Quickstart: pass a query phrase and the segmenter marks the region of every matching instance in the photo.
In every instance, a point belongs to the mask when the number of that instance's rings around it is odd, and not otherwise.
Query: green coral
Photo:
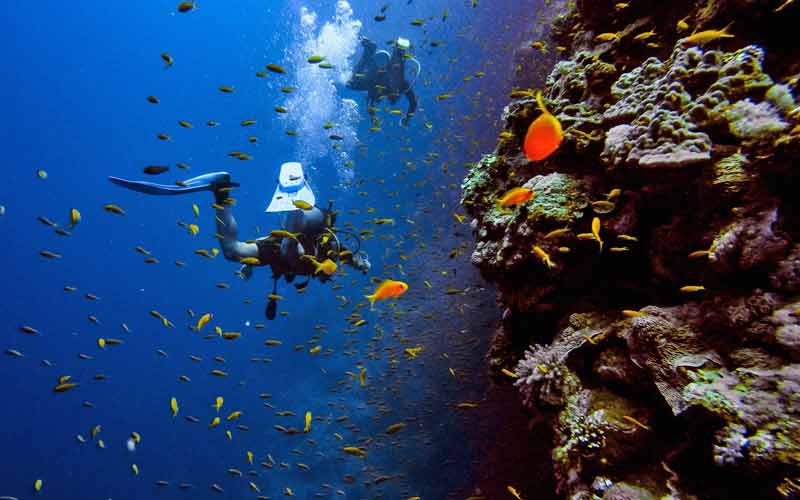
[[[499,160],[497,154],[489,154],[483,156],[479,162],[470,169],[462,182],[461,187],[463,193],[461,203],[469,209],[474,205],[478,204],[480,196],[493,188]]]
[[[544,176],[538,176],[529,181],[530,187],[536,194],[535,198],[529,203],[529,209],[532,218],[543,219],[558,225],[572,224],[584,216],[584,210],[589,206],[590,201],[587,195],[587,187],[583,181],[568,175],[559,173],[554,173]]]
[[[778,110],[768,102],[754,103],[748,98],[737,102],[727,110],[726,115],[731,133],[739,138],[759,141],[772,139],[778,134],[788,128],[789,124],[781,120]]]

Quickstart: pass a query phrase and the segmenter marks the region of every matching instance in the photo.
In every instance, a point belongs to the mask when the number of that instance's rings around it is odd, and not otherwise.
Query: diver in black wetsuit
[[[300,163],[284,163],[281,168],[278,184],[267,212],[286,212],[282,227],[285,232],[292,233],[293,237],[273,236],[246,241],[238,240],[238,229],[229,201],[229,190],[239,185],[230,180],[230,174],[226,172],[207,174],[182,182],[177,186],[163,185],[142,181],[132,181],[115,177],[109,177],[111,182],[126,188],[147,194],[168,195],[191,193],[201,191],[213,191],[215,198],[215,216],[217,233],[221,235],[220,246],[225,259],[239,263],[248,262],[241,267],[239,274],[243,279],[249,279],[254,267],[270,266],[273,279],[273,295],[277,290],[277,282],[283,276],[287,282],[292,282],[296,276],[308,276],[306,282],[294,284],[297,289],[305,288],[313,276],[325,283],[331,277],[323,272],[317,272],[317,266],[314,261],[321,262],[327,259],[347,264],[365,273],[370,269],[371,265],[365,252],[360,250],[360,240],[354,236],[357,247],[352,252],[342,244],[333,226],[336,214],[330,207],[323,209],[314,206],[315,197],[308,186]],[[265,313],[268,319],[275,319],[277,302],[270,298]],[[295,204],[298,200],[307,203],[311,208],[302,211]]]
[[[401,95],[405,95],[408,101],[408,111],[401,120],[401,126],[407,126],[410,119],[417,110],[417,99],[413,90],[413,84],[420,71],[419,62],[410,55],[411,44],[406,38],[398,38],[393,44],[393,49],[391,55],[383,50],[377,51],[377,44],[366,38],[362,38],[361,42],[363,49],[361,58],[355,65],[352,77],[346,86],[354,90],[367,91],[367,107],[370,115],[375,122],[375,103],[387,97],[391,104],[395,104]],[[410,65],[412,79],[408,79],[406,73],[406,65]]]

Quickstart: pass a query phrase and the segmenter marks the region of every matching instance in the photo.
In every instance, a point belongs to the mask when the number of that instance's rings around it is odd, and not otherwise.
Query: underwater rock
[[[770,283],[777,290],[790,293],[795,293],[800,291],[800,245],[795,245],[790,253],[778,263],[777,268],[770,276]]]
[[[617,384],[623,386],[630,386],[638,383],[645,374],[645,372],[634,364],[629,357],[628,351],[620,346],[612,346],[602,350],[595,361],[592,369],[594,373],[600,381],[606,384]]]
[[[553,451],[553,458],[559,488],[562,493],[574,493],[581,490],[588,490],[587,483],[592,483],[595,475],[610,471],[617,470],[627,462],[635,459],[639,454],[647,452],[646,444],[652,431],[632,422],[625,417],[637,416],[636,421],[647,420],[649,416],[649,410],[613,393],[606,391],[581,390],[568,398],[566,405],[559,415],[555,425],[556,437],[556,445]]]
[[[489,275],[513,268],[532,260],[531,247],[541,240],[545,233],[574,223],[582,217],[589,204],[588,187],[584,181],[565,174],[554,174],[535,176],[521,186],[533,190],[536,194],[530,201],[511,210],[500,207],[493,203],[487,206],[485,202],[476,201],[465,205],[474,214],[476,204],[482,204],[486,207],[480,215],[476,233],[477,243],[471,259],[472,263]],[[493,200],[502,195],[501,189],[487,195],[485,191],[477,191],[481,188],[485,189],[483,174],[477,174],[467,178],[465,185],[464,197],[474,201],[479,192]]]
[[[800,467],[800,406],[797,401],[800,396],[800,365],[786,365],[779,370],[742,368],[732,371],[724,370],[699,370],[690,374],[695,380],[685,388],[685,396],[689,404],[701,406],[726,421],[726,425],[715,435],[714,460],[718,465],[735,464],[746,461],[759,470],[770,469],[781,466]]]
[[[757,266],[777,261],[784,255],[789,244],[786,237],[776,230],[778,217],[777,208],[770,208],[760,212],[742,216],[720,231],[714,239],[708,259],[719,272],[731,272],[735,270],[749,270]]]
[[[616,483],[606,491],[602,498],[604,500],[656,500],[658,497],[649,491],[641,487],[632,485],[625,483]]]
[[[507,381],[508,377],[502,373],[502,369],[511,366],[509,362],[517,357],[510,334],[512,330],[511,326],[510,317],[511,313],[509,309],[506,309],[503,314],[503,318],[499,325],[496,327],[489,345],[489,350],[487,354],[489,376],[498,381]]]
[[[790,304],[790,305],[774,312],[770,317],[770,321],[774,326],[774,336],[775,342],[790,359],[795,362],[800,362],[800,317],[797,313],[799,308],[797,304]],[[765,362],[755,366],[766,367],[775,367],[774,364],[770,365]]]
[[[798,59],[766,25],[787,16],[754,1],[623,2],[578,0],[553,21],[553,41],[565,58],[552,66],[543,90],[544,103],[564,128],[560,149],[543,161],[529,162],[521,151],[522,137],[539,112],[533,93],[520,92],[503,110],[504,130],[494,152],[471,167],[462,186],[464,207],[472,217],[476,245],[471,258],[484,277],[497,283],[500,305],[508,312],[490,356],[490,371],[515,363],[521,404],[537,418],[549,421],[557,436],[551,456],[561,496],[573,499],[624,498],[721,498],[717,492],[736,482],[748,498],[766,498],[799,464],[800,358],[800,248],[793,171],[800,156],[800,111],[793,95],[799,90]],[[720,29],[742,16],[762,31],[735,22],[731,37],[696,47],[681,41],[694,32]],[[512,187],[532,188],[537,197],[511,210],[500,210],[494,202]],[[603,246],[589,233],[597,216]],[[553,265],[548,265],[534,246],[548,255]]]
[[[687,407],[681,391],[690,381],[684,372],[687,367],[701,367],[709,364],[721,366],[722,362],[717,354],[704,345],[702,338],[687,324],[678,319],[684,311],[680,308],[664,309],[651,306],[645,309],[646,315],[630,319],[628,326],[621,335],[627,340],[632,362],[649,372],[658,391],[676,415],[682,412]]]

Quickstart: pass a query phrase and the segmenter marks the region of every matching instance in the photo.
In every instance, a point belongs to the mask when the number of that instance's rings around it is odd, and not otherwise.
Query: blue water
[[[486,422],[479,412],[456,411],[455,402],[482,400],[487,389],[483,357],[495,314],[492,292],[479,289],[480,280],[469,266],[469,248],[451,260],[447,253],[470,240],[469,228],[454,221],[464,166],[495,146],[500,111],[511,82],[510,51],[532,26],[535,11],[516,2],[406,1],[390,1],[385,23],[374,22],[380,3],[352,1],[353,19],[363,21],[363,34],[382,42],[403,34],[414,41],[423,70],[416,87],[421,107],[407,130],[385,111],[382,132],[368,132],[363,95],[340,88],[336,96],[358,101],[362,119],[352,126],[363,146],[345,151],[354,162],[351,182],[342,174],[342,152],[331,151],[309,166],[318,203],[333,199],[340,218],[377,235],[362,244],[374,264],[368,277],[351,270],[336,279],[341,291],[313,281],[304,295],[281,282],[278,319],[267,323],[262,310],[271,286],[268,269],[258,269],[247,283],[233,274],[238,266],[219,257],[210,261],[192,252],[216,247],[210,194],[155,198],[123,190],[108,183],[108,174],[141,179],[144,165],[173,165],[160,181],[168,182],[210,171],[229,170],[242,187],[233,193],[241,240],[278,228],[278,218],[264,213],[280,163],[306,155],[285,131],[290,125],[272,109],[286,100],[279,87],[298,84],[288,48],[296,44],[301,6],[317,13],[319,26],[334,18],[332,2],[200,1],[197,11],[177,15],[174,1],[44,2],[4,2],[0,7],[0,46],[5,47],[0,93],[5,107],[0,130],[5,152],[0,197],[2,205],[0,259],[4,264],[1,350],[18,349],[25,357],[0,357],[0,381],[4,403],[0,408],[0,494],[31,499],[36,478],[44,480],[39,496],[58,499],[255,498],[250,480],[268,497],[279,498],[288,486],[298,498],[335,498],[339,489],[349,498],[466,497],[488,475],[502,483],[503,470],[487,472],[481,462],[500,421]],[[351,335],[346,317],[374,286],[369,277],[407,280],[411,290],[396,302],[358,310],[369,322]],[[191,332],[188,309],[215,314],[210,325],[244,334],[232,342]],[[71,207],[79,209],[83,219],[70,236],[61,236],[35,219],[42,215],[66,227]],[[305,410],[316,416],[310,434],[283,435],[273,425],[302,428]],[[70,375],[81,385],[62,394],[52,392],[60,375]],[[223,396],[222,425],[209,430],[215,397]],[[287,75],[255,76],[268,62],[286,65]],[[343,445],[365,446],[365,460],[340,452]],[[368,370],[365,388],[344,372],[358,372],[360,363]],[[148,313],[155,308],[177,326],[168,330]],[[397,421],[409,424],[401,433],[386,437],[383,429]],[[101,424],[105,450],[89,437],[93,426]],[[125,447],[132,430],[143,438],[134,453]],[[255,159],[241,162],[225,155],[232,150],[246,151]],[[135,246],[147,248],[160,263],[147,265]],[[193,238],[177,222],[198,223],[201,234]],[[418,359],[407,359],[403,347],[425,346]],[[98,348],[99,337],[122,339],[125,344]],[[309,355],[314,335],[329,355]],[[375,226],[367,222],[376,217],[395,218],[395,225]],[[262,468],[268,454],[290,467]],[[124,217],[104,212],[107,202],[124,208]],[[158,55],[167,51],[176,61],[167,69]],[[446,288],[469,288],[466,295],[444,295]],[[39,256],[41,249],[63,255],[54,261]],[[394,477],[378,485],[364,485],[382,474]],[[170,397],[179,401],[179,416],[170,414]],[[35,337],[19,332],[22,324],[40,331]],[[234,423],[223,418],[235,409],[243,415]],[[233,95],[218,92],[220,84],[236,87]],[[454,98],[437,103],[435,95],[453,92]],[[412,18],[426,18],[424,28],[410,26]],[[282,346],[265,347],[266,338],[281,339]],[[228,378],[211,376],[212,368],[229,372]],[[245,118],[258,120],[251,128],[238,126]],[[241,469],[245,477],[229,476],[227,468]],[[191,121],[194,129],[179,128],[177,120]],[[274,416],[279,410],[292,410],[295,417]],[[177,161],[192,166],[185,172],[173,167]],[[184,493],[176,487],[183,481],[194,486]],[[245,461],[248,449],[255,454],[254,466]],[[170,142],[155,139],[159,132],[170,134]],[[160,105],[147,103],[147,95],[158,96]],[[484,78],[462,81],[479,70]],[[314,106],[290,113],[316,113]],[[343,309],[337,294],[351,299]],[[196,220],[190,204],[201,206]],[[423,45],[441,39],[438,49]],[[330,132],[319,130],[322,143]]]

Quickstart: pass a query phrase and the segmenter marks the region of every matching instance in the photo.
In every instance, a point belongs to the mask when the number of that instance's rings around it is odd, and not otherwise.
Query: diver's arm
[[[417,109],[417,100],[415,95],[413,89],[409,88],[405,94],[408,100],[409,104],[408,110],[405,117],[403,119],[403,125],[407,125],[408,121],[415,113]]]
[[[223,207],[222,209],[216,209],[215,214],[217,233],[223,236],[220,245],[224,257],[228,260],[236,262],[240,262],[242,258],[259,256],[258,246],[254,243],[246,243],[238,240],[238,228],[230,206],[222,204],[219,196],[217,196],[219,205]]]

